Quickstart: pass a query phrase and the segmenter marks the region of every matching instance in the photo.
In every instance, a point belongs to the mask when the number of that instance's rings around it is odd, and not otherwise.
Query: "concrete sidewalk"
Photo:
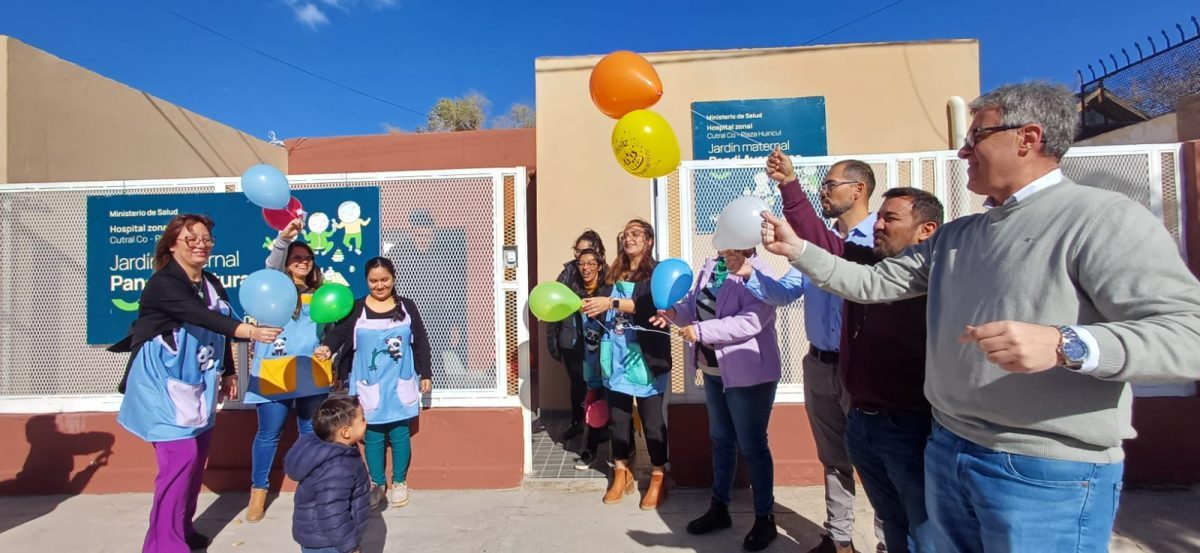
[[[364,539],[362,552],[435,550],[439,553],[492,552],[614,553],[643,551],[647,549],[723,553],[741,552],[740,544],[753,519],[748,490],[738,490],[733,505],[735,527],[703,537],[687,535],[684,525],[708,506],[708,492],[700,489],[675,490],[660,512],[640,512],[635,494],[614,507],[601,504],[601,490],[526,489],[502,491],[414,491],[410,506],[375,513]],[[140,550],[151,497],[148,493],[112,495],[0,497],[0,552],[47,551],[127,552]],[[1128,491],[1124,495],[1112,551],[1145,551],[1168,552],[1200,551],[1200,488],[1187,491]],[[243,523],[247,494],[202,494],[197,528],[214,537],[211,553],[251,553],[299,550],[291,538],[291,494],[283,494],[273,500],[265,520],[256,524]],[[777,518],[782,534],[767,551],[806,551],[818,542],[824,515],[822,488],[815,487],[777,489]],[[869,536],[872,516],[868,505],[860,493],[856,545],[863,552],[873,551],[875,540]]]

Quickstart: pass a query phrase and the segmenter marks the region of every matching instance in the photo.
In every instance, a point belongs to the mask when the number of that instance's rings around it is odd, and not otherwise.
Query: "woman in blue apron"
[[[604,503],[618,503],[625,494],[633,493],[638,485],[627,465],[633,452],[633,408],[636,403],[653,469],[649,486],[640,506],[645,510],[656,509],[666,498],[665,471],[668,448],[663,396],[669,384],[671,363],[669,335],[653,328],[650,321],[657,313],[650,292],[650,278],[657,263],[653,257],[654,231],[650,224],[640,219],[628,221],[618,240],[619,253],[608,273],[607,281],[612,287],[610,297],[584,299],[582,313],[605,323],[605,332],[600,340],[599,361],[611,418],[612,454],[615,467],[610,487],[604,497]]]
[[[132,353],[126,374],[118,389],[124,394],[117,421],[131,433],[153,444],[159,467],[149,527],[143,546],[143,552],[180,553],[207,547],[209,538],[194,531],[193,521],[218,404],[227,397],[237,399],[238,385],[229,338],[251,339],[260,342],[273,342],[281,330],[241,323],[233,317],[226,292],[216,276],[203,270],[213,250],[212,222],[207,216],[186,214],[172,218],[155,247],[155,272],[147,282],[140,299],[138,316],[128,337],[111,347],[110,351]]]
[[[370,294],[356,301],[351,313],[328,332],[312,357],[321,361],[329,360],[333,351],[339,351],[339,375],[343,375],[344,360],[349,360],[350,368],[348,378],[349,393],[358,397],[368,423],[364,441],[367,465],[374,485],[371,496],[372,506],[383,500],[389,479],[385,479],[386,447],[389,441],[392,447],[391,505],[400,507],[408,504],[407,472],[411,458],[410,421],[419,416],[421,396],[432,391],[431,352],[428,338],[415,303],[395,292],[396,270],[389,259],[377,256],[366,263],[365,272]]]
[[[322,274],[314,259],[314,252],[307,244],[295,241],[304,223],[302,219],[295,219],[288,224],[274,241],[266,263],[267,268],[280,270],[292,279],[299,293],[299,301],[293,317],[273,343],[256,345],[244,403],[256,405],[258,424],[252,450],[251,492],[246,515],[247,522],[256,523],[264,518],[270,471],[274,462],[283,426],[290,412],[295,411],[299,434],[312,434],[312,416],[318,406],[328,395],[333,378],[331,363],[312,360],[312,353],[319,344],[321,329],[309,316],[309,303],[313,293],[322,283]]]

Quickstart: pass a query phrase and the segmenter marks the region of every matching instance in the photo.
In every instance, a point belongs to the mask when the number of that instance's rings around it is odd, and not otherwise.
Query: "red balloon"
[[[305,214],[302,205],[295,195],[291,195],[288,205],[285,209],[263,209],[263,218],[270,227],[278,231],[282,231],[293,220],[298,218],[303,219]]]

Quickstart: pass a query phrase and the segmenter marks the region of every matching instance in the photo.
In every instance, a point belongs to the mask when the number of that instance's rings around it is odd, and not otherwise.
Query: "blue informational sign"
[[[278,233],[264,222],[261,208],[248,202],[243,194],[218,193],[212,194],[91,196],[87,203],[87,340],[89,344],[109,344],[123,339],[136,316],[141,292],[153,272],[155,244],[167,224],[175,215],[186,213],[205,214],[213,219],[215,243],[206,270],[218,276],[229,293],[234,310],[242,314],[237,297],[239,284],[250,274],[264,268],[271,243]],[[306,226],[299,238],[313,248],[326,281],[350,285],[357,297],[367,294],[365,278],[361,274],[365,261],[380,254],[379,191],[377,187],[349,187],[338,189],[293,191],[307,213]]]
[[[777,145],[784,153],[794,156],[827,156],[825,97],[796,98],[735,100],[699,102],[692,102],[693,140],[693,160],[766,157]]]

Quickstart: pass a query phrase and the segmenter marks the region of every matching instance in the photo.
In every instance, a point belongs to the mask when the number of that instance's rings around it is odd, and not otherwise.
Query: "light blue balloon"
[[[265,209],[283,209],[287,207],[291,197],[289,184],[285,175],[273,166],[266,164],[259,164],[251,167],[241,176],[241,185],[244,194],[251,202]]]
[[[680,259],[672,258],[659,263],[652,274],[651,283],[651,293],[656,309],[667,309],[686,296],[692,285],[694,277],[691,269],[687,263]]]
[[[239,300],[246,315],[254,318],[263,324],[275,327],[283,327],[291,320],[298,301],[298,293],[295,285],[287,275],[280,271],[272,269],[262,269],[251,274],[240,283]]]

